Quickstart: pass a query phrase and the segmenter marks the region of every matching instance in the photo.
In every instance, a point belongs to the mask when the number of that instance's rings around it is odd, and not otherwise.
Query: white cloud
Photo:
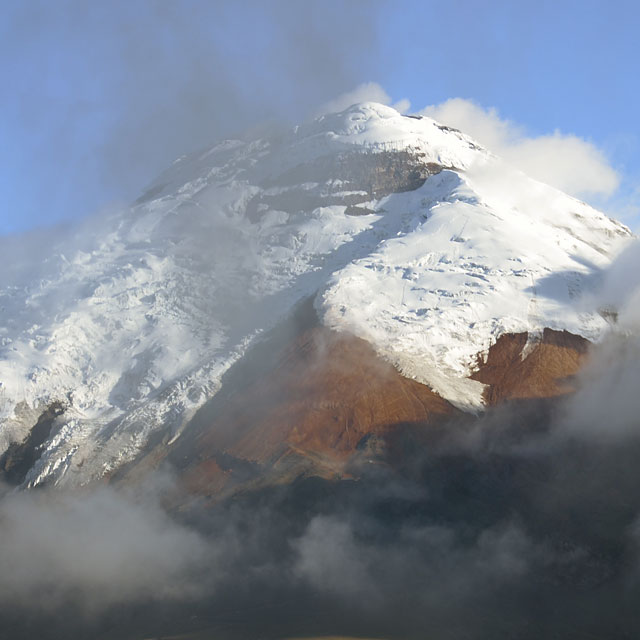
[[[617,189],[620,181],[618,174],[610,165],[602,152],[591,143],[576,136],[563,134],[557,131],[552,134],[529,138],[521,127],[500,117],[495,109],[484,109],[471,101],[459,98],[454,98],[438,105],[429,106],[420,112],[444,124],[455,127],[474,138],[480,143],[532,177],[558,188],[572,195],[581,197],[599,195],[609,196]]]
[[[407,113],[410,109],[411,105],[410,101],[408,99],[404,98],[393,104],[391,106],[395,109],[400,113],[403,114]]]
[[[596,200],[593,204],[598,208],[609,210],[620,220],[632,228],[635,234],[640,234],[640,186],[638,186],[639,178],[626,176],[623,181],[620,189],[615,193],[613,197],[602,203]]]
[[[352,90],[338,96],[323,105],[318,111],[317,115],[321,115],[326,113],[337,112],[344,110],[354,104],[364,102],[376,102],[391,106],[401,113],[408,111],[410,107],[410,103],[408,99],[403,99],[392,105],[392,99],[387,93],[378,83],[372,82],[367,82],[359,85]]]
[[[640,239],[633,239],[617,257],[604,274],[601,290],[599,296],[601,305],[614,307],[619,311],[618,324],[620,329],[627,335],[633,334],[640,338]]]

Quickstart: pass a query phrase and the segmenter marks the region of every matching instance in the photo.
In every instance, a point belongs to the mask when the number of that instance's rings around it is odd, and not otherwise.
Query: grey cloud
[[[202,567],[210,567],[214,557],[201,536],[171,520],[158,504],[148,496],[141,502],[106,488],[66,496],[51,490],[3,495],[0,504],[0,602],[33,612],[56,611],[60,606],[76,608],[83,614],[95,614],[118,603],[192,598],[202,592],[204,578]]]
[[[295,541],[294,547],[298,555],[294,571],[296,575],[321,589],[340,594],[352,596],[363,596],[372,588],[372,579],[368,572],[366,562],[348,524],[337,519],[319,516],[311,521],[303,536]]]

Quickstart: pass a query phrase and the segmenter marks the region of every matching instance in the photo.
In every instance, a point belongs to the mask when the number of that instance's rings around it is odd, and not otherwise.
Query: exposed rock
[[[199,454],[183,470],[186,484],[191,490],[209,495],[245,487],[292,481],[299,476],[347,477],[364,464],[393,462],[401,465],[407,448],[428,440],[430,430],[461,414],[454,407],[424,385],[402,376],[388,363],[380,358],[367,342],[348,334],[339,334],[318,326],[307,327],[287,345],[281,345],[270,369],[248,378],[229,396],[210,409],[206,423],[199,417],[198,433],[189,444]],[[525,333],[503,335],[491,348],[473,378],[487,384],[486,405],[493,406],[508,400],[546,399],[574,391],[571,379],[585,361],[589,342],[580,336],[546,329],[537,341]],[[222,456],[227,464],[219,464]]]
[[[10,485],[19,485],[23,483],[28,473],[40,456],[40,448],[48,439],[57,418],[65,412],[65,405],[60,402],[52,402],[41,414],[37,422],[32,428],[25,439],[20,443],[12,443],[0,458],[0,477]]]
[[[345,215],[357,216],[362,215],[368,215],[377,213],[376,210],[366,207],[355,205],[348,205],[345,210]]]
[[[391,193],[415,190],[421,186],[428,177],[441,171],[443,167],[433,163],[424,161],[424,153],[401,149],[391,151],[374,149],[367,153],[360,150],[322,156],[311,162],[301,164],[279,176],[265,182],[264,186],[290,186],[308,183],[322,183],[340,179],[342,184],[340,189],[363,190],[378,198]]]
[[[343,153],[321,157],[312,162],[302,164],[278,177],[267,180],[262,186],[289,188],[275,195],[261,193],[249,201],[246,211],[247,217],[254,222],[258,220],[262,210],[272,209],[293,213],[312,210],[317,207],[337,205],[346,206],[348,215],[362,215],[373,210],[357,211],[355,205],[384,197],[391,194],[415,190],[422,186],[428,177],[448,168],[432,162],[425,162],[423,153],[402,150],[396,151],[378,151],[364,153],[360,151]]]
[[[565,331],[557,331],[545,329],[539,340],[524,333],[502,335],[490,349],[473,378],[488,385],[485,391],[485,398],[488,405],[495,405],[507,399],[530,398],[545,398],[568,393],[576,390],[571,379],[579,370],[584,363],[590,342],[584,338]]]

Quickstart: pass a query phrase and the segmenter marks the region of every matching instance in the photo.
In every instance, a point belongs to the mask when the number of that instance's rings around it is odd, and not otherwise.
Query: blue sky
[[[67,222],[135,198],[153,177],[180,154],[266,121],[290,122],[306,117],[323,103],[366,82],[377,82],[393,100],[408,99],[415,111],[459,96],[520,127],[520,135],[533,138],[559,132],[576,136],[595,147],[620,179],[618,190],[593,195],[590,200],[637,228],[640,223],[640,137],[637,65],[640,58],[640,5],[629,0],[539,2],[450,0],[446,2],[332,0],[297,2],[290,0],[218,2],[193,0],[84,2],[77,0],[49,2],[4,0],[0,28],[0,62],[5,91],[0,106],[0,187],[2,195],[0,235]]]

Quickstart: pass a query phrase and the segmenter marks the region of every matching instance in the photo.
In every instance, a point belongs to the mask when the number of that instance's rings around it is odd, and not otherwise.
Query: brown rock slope
[[[349,334],[338,334],[318,325],[310,303],[279,337],[267,339],[257,351],[236,365],[224,381],[222,389],[199,413],[171,450],[170,457],[191,493],[222,496],[239,489],[289,481],[301,475],[319,475],[327,478],[348,476],[362,462],[390,460],[401,463],[403,456],[402,447],[415,445],[460,412],[426,386],[400,375],[392,365],[380,358],[368,343]],[[485,395],[488,406],[512,399],[550,398],[572,391],[571,378],[585,361],[589,342],[567,332],[545,330],[539,341],[527,341],[527,333],[502,336],[480,362],[473,378],[487,385]],[[404,433],[412,433],[405,442]]]
[[[545,329],[540,339],[528,343],[528,333],[506,334],[500,337],[490,349],[486,357],[480,361],[478,370],[471,378],[486,384],[485,398],[488,405],[493,406],[509,399],[547,398],[572,392],[574,388],[571,378],[578,372],[586,359],[589,342],[580,336],[564,331]]]
[[[205,428],[200,428],[191,445],[197,453],[197,460],[189,464],[184,476],[191,489],[218,489],[237,482],[285,481],[303,473],[312,473],[329,477],[344,475],[348,463],[357,452],[370,447],[376,437],[383,437],[399,425],[429,425],[458,413],[453,406],[422,384],[401,376],[392,365],[379,358],[369,343],[348,334],[337,334],[319,326],[306,330],[281,351],[273,369],[251,381],[224,401]],[[244,466],[244,473],[237,471]]]

